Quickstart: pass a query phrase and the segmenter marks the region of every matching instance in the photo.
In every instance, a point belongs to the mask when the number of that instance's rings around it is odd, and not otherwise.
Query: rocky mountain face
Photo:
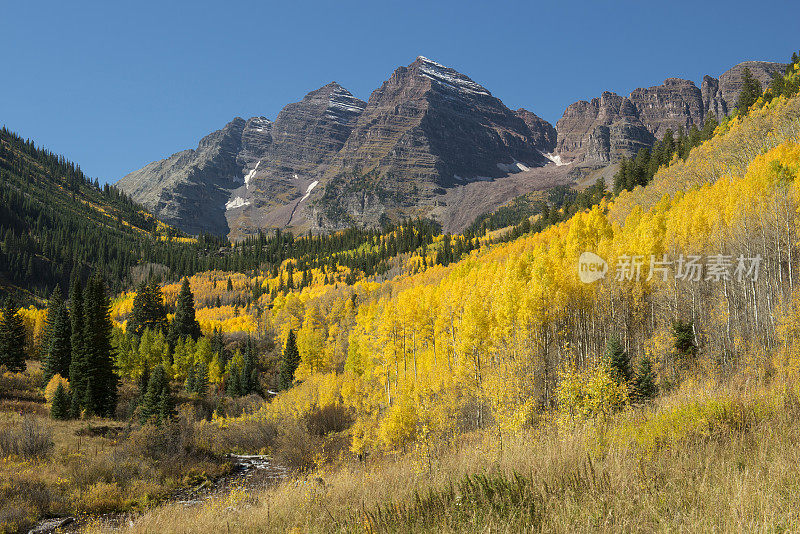
[[[232,198],[227,204],[226,214],[231,237],[238,238],[251,234],[261,228],[302,226],[305,221],[295,218],[297,210],[318,184],[333,157],[338,153],[350,135],[366,104],[336,83],[332,82],[304,96],[300,102],[289,104],[282,109],[272,126],[271,134],[272,142],[259,159],[243,167],[243,185],[232,192]]]
[[[557,132],[554,126],[547,121],[539,117],[534,113],[523,108],[519,108],[514,113],[523,120],[531,132],[533,141],[538,148],[546,153],[551,153],[555,151],[557,139]]]
[[[235,119],[222,129],[203,138],[196,149],[180,152],[125,176],[117,185],[167,222],[191,233],[209,232],[240,239],[261,229],[278,227],[325,233],[353,225],[374,227],[383,221],[420,216],[436,217],[447,231],[461,231],[475,216],[529,191],[572,181],[653,144],[668,131],[700,126],[708,112],[720,118],[732,111],[742,85],[742,73],[746,66],[764,86],[784,64],[746,61],[716,78],[705,76],[699,89],[692,81],[671,77],[659,86],[636,89],[628,97],[606,92],[590,101],[580,101],[569,105],[555,127],[526,109],[510,110],[479,83],[452,69],[420,56],[411,65],[400,67],[364,103],[334,81],[306,95],[301,101],[285,106],[273,122],[265,118]]]
[[[748,68],[765,88],[775,72],[785,69],[785,64],[749,61],[739,64],[722,74],[719,79],[705,76],[700,89],[691,81],[678,78],[669,78],[660,86],[636,89],[627,97],[608,92],[588,102],[580,101],[570,105],[556,125],[558,135],[556,150],[564,161],[599,165],[603,165],[617,161],[622,157],[632,157],[640,148],[650,146],[669,129],[676,133],[682,127],[686,132],[693,125],[700,127],[709,111],[719,119],[733,111],[741,88],[744,68]]]
[[[705,75],[701,87],[701,91],[705,112],[712,111],[719,119],[731,112],[735,106],[742,84],[744,68],[748,68],[764,89],[770,83],[775,72],[785,70],[786,64],[757,61],[748,61],[739,64],[728,70],[717,79]]]
[[[232,189],[238,187],[241,180],[241,169],[244,162],[260,158],[270,143],[271,122],[261,116],[245,121],[240,118],[234,119],[223,128],[203,138],[196,149],[179,152],[163,160],[154,162],[122,178],[117,185],[146,207],[158,214],[166,222],[193,234],[205,232],[222,234],[227,226],[225,215],[225,205]]]
[[[463,74],[420,56],[410,66],[398,68],[371,96],[352,133],[325,173],[325,191],[310,211],[312,228],[319,231],[328,231],[352,225],[375,225],[381,217],[395,218],[424,213],[436,206],[446,189],[478,181],[487,181],[549,163],[542,153],[548,146],[541,133],[534,134],[524,120],[505,106],[486,89]]]
[[[238,239],[266,227],[286,227],[326,232],[352,225],[373,226],[383,220],[422,215],[447,209],[443,197],[449,189],[480,181],[489,181],[550,163],[543,154],[554,151],[556,134],[553,126],[527,110],[511,111],[482,86],[461,73],[421,56],[409,66],[399,68],[364,103],[333,82],[286,106],[272,123],[262,118],[238,119],[203,140],[197,150],[184,151],[125,176],[117,185],[168,221],[190,232],[211,231]]]
[[[593,99],[589,102],[579,101],[568,106],[562,117],[557,123],[558,138],[556,150],[562,160],[570,162],[607,163],[629,154],[636,153],[640,148],[651,146],[654,141],[654,136],[642,122],[637,110],[631,100],[610,92],[604,92],[600,98]]]

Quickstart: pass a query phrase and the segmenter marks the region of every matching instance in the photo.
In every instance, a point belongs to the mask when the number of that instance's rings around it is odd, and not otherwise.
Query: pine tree
[[[46,336],[43,348],[44,352],[44,382],[47,383],[56,373],[64,377],[69,377],[69,373],[71,358],[71,329],[69,313],[62,297],[60,287],[56,286],[48,304],[47,319],[45,328]]]
[[[113,325],[110,315],[110,303],[102,280],[98,274],[90,279],[86,289],[84,325],[84,337],[86,344],[87,376],[84,408],[89,413],[107,417],[113,416],[116,408],[118,379],[114,366],[113,350],[111,341],[113,329]]]
[[[194,393],[196,390],[196,366],[193,361],[192,364],[189,368],[187,372],[187,376],[185,382],[185,390],[190,393]]]
[[[155,279],[151,279],[149,283],[142,282],[138,289],[133,301],[133,307],[126,326],[126,331],[130,334],[141,336],[144,330],[148,328],[155,331],[163,332],[167,325],[166,309],[164,303],[163,294]]]
[[[705,119],[701,133],[702,140],[707,140],[713,138],[714,132],[718,125],[716,118],[713,113],[709,111]]]
[[[150,378],[150,369],[146,362],[137,381],[138,396],[137,403],[141,405],[144,399],[147,392],[148,387]]]
[[[170,338],[173,343],[179,338],[191,337],[193,340],[197,340],[201,334],[200,326],[196,319],[195,314],[194,297],[191,291],[188,278],[184,278],[181,289],[177,298],[175,314],[171,325]]]
[[[240,369],[238,369],[239,379],[239,385],[240,395],[246,395],[258,391],[259,387],[259,382],[256,368],[257,362],[257,352],[255,344],[251,338],[248,338],[245,347],[243,363]]]
[[[164,303],[164,295],[154,278],[147,282],[142,282],[136,292],[136,296],[133,297],[133,308],[127,322],[126,329],[127,332],[138,337],[148,328],[155,331],[163,332],[167,324],[167,312]]]
[[[59,383],[53,397],[50,414],[52,418],[58,420],[66,420],[70,418],[71,406],[70,396],[63,386],[63,383]]]
[[[681,320],[675,320],[672,325],[672,332],[674,339],[674,352],[684,363],[689,364],[693,362],[698,350],[694,337],[694,327],[692,321],[685,322]]]
[[[657,393],[656,377],[652,367],[652,363],[649,357],[643,356],[640,361],[634,379],[634,395],[637,400],[642,401],[652,399]]]
[[[783,74],[779,72],[775,72],[771,81],[770,86],[770,91],[772,96],[775,97],[779,96],[785,93],[786,86],[785,82],[785,78]]]
[[[88,371],[88,365],[85,340],[84,339],[84,308],[83,289],[79,277],[74,277],[70,293],[70,306],[69,310],[71,322],[71,339],[70,343],[71,353],[69,376],[71,395],[71,417],[76,418],[80,416],[85,396]]]
[[[152,422],[156,424],[160,424],[172,417],[174,410],[174,404],[167,375],[163,366],[159,365],[154,369],[149,381],[147,391],[142,401],[140,408],[140,421],[143,425],[148,422]]]
[[[3,316],[0,322],[0,365],[6,366],[9,371],[16,372],[23,372],[26,368],[26,360],[25,347],[26,335],[24,323],[19,313],[19,307],[13,297],[9,296],[6,300],[3,310]]]
[[[628,354],[624,350],[618,337],[614,336],[608,341],[606,352],[610,369],[613,375],[621,382],[628,382],[631,377],[630,360]]]
[[[243,395],[241,380],[241,375],[238,369],[233,368],[229,373],[226,379],[226,392],[229,396],[233,397],[237,397]]]
[[[280,370],[278,388],[280,390],[288,390],[292,386],[295,372],[300,362],[300,355],[297,347],[295,334],[293,330],[290,330],[285,344]]]
[[[201,396],[205,395],[208,389],[209,381],[209,374],[208,365],[204,362],[199,362],[195,369],[194,384],[194,392]]]
[[[744,68],[742,75],[742,85],[736,106],[737,110],[740,115],[746,115],[751,105],[755,103],[761,95],[762,91],[760,83],[755,78],[752,74],[749,68]]]

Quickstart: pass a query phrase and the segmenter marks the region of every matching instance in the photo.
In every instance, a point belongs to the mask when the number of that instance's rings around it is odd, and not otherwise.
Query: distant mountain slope
[[[117,183],[118,187],[151,210],[165,221],[193,234],[206,232],[222,235],[227,234],[226,206],[232,190],[240,186],[243,180],[242,168],[262,158],[271,142],[271,122],[261,117],[254,117],[247,121],[237,117],[221,129],[203,138],[196,149],[179,152],[164,160],[153,162],[141,169],[125,176]]]

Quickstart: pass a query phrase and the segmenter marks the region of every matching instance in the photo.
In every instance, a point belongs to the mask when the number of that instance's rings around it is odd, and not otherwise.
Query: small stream
[[[236,488],[243,488],[250,492],[269,488],[289,476],[289,469],[273,463],[269,457],[261,455],[235,455],[231,454],[227,456],[233,461],[233,468],[229,474],[214,480],[207,480],[197,486],[177,489],[163,504],[177,503],[188,507],[199,505],[210,499],[224,495]],[[59,532],[70,533],[78,533],[89,519],[98,519],[107,526],[114,529],[133,524],[141,512],[117,512],[91,517],[69,517],[53,518],[39,521],[27,534],[49,534],[60,528]]]

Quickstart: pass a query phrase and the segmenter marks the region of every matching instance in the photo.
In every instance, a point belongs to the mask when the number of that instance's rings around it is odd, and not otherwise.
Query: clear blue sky
[[[89,176],[112,182],[153,160],[196,145],[199,139],[237,116],[263,115],[273,119],[284,105],[334,79],[364,100],[398,65],[407,65],[421,54],[462,71],[486,87],[512,109],[525,107],[554,123],[569,103],[598,96],[604,89],[626,94],[637,87],[654,85],[673,75],[700,82],[704,73],[716,76],[739,61],[754,59],[782,61],[800,46],[800,2],[673,1],[667,2],[562,1],[448,1],[361,2],[219,1],[53,2],[1,0],[0,15],[0,123],[79,164]]]

